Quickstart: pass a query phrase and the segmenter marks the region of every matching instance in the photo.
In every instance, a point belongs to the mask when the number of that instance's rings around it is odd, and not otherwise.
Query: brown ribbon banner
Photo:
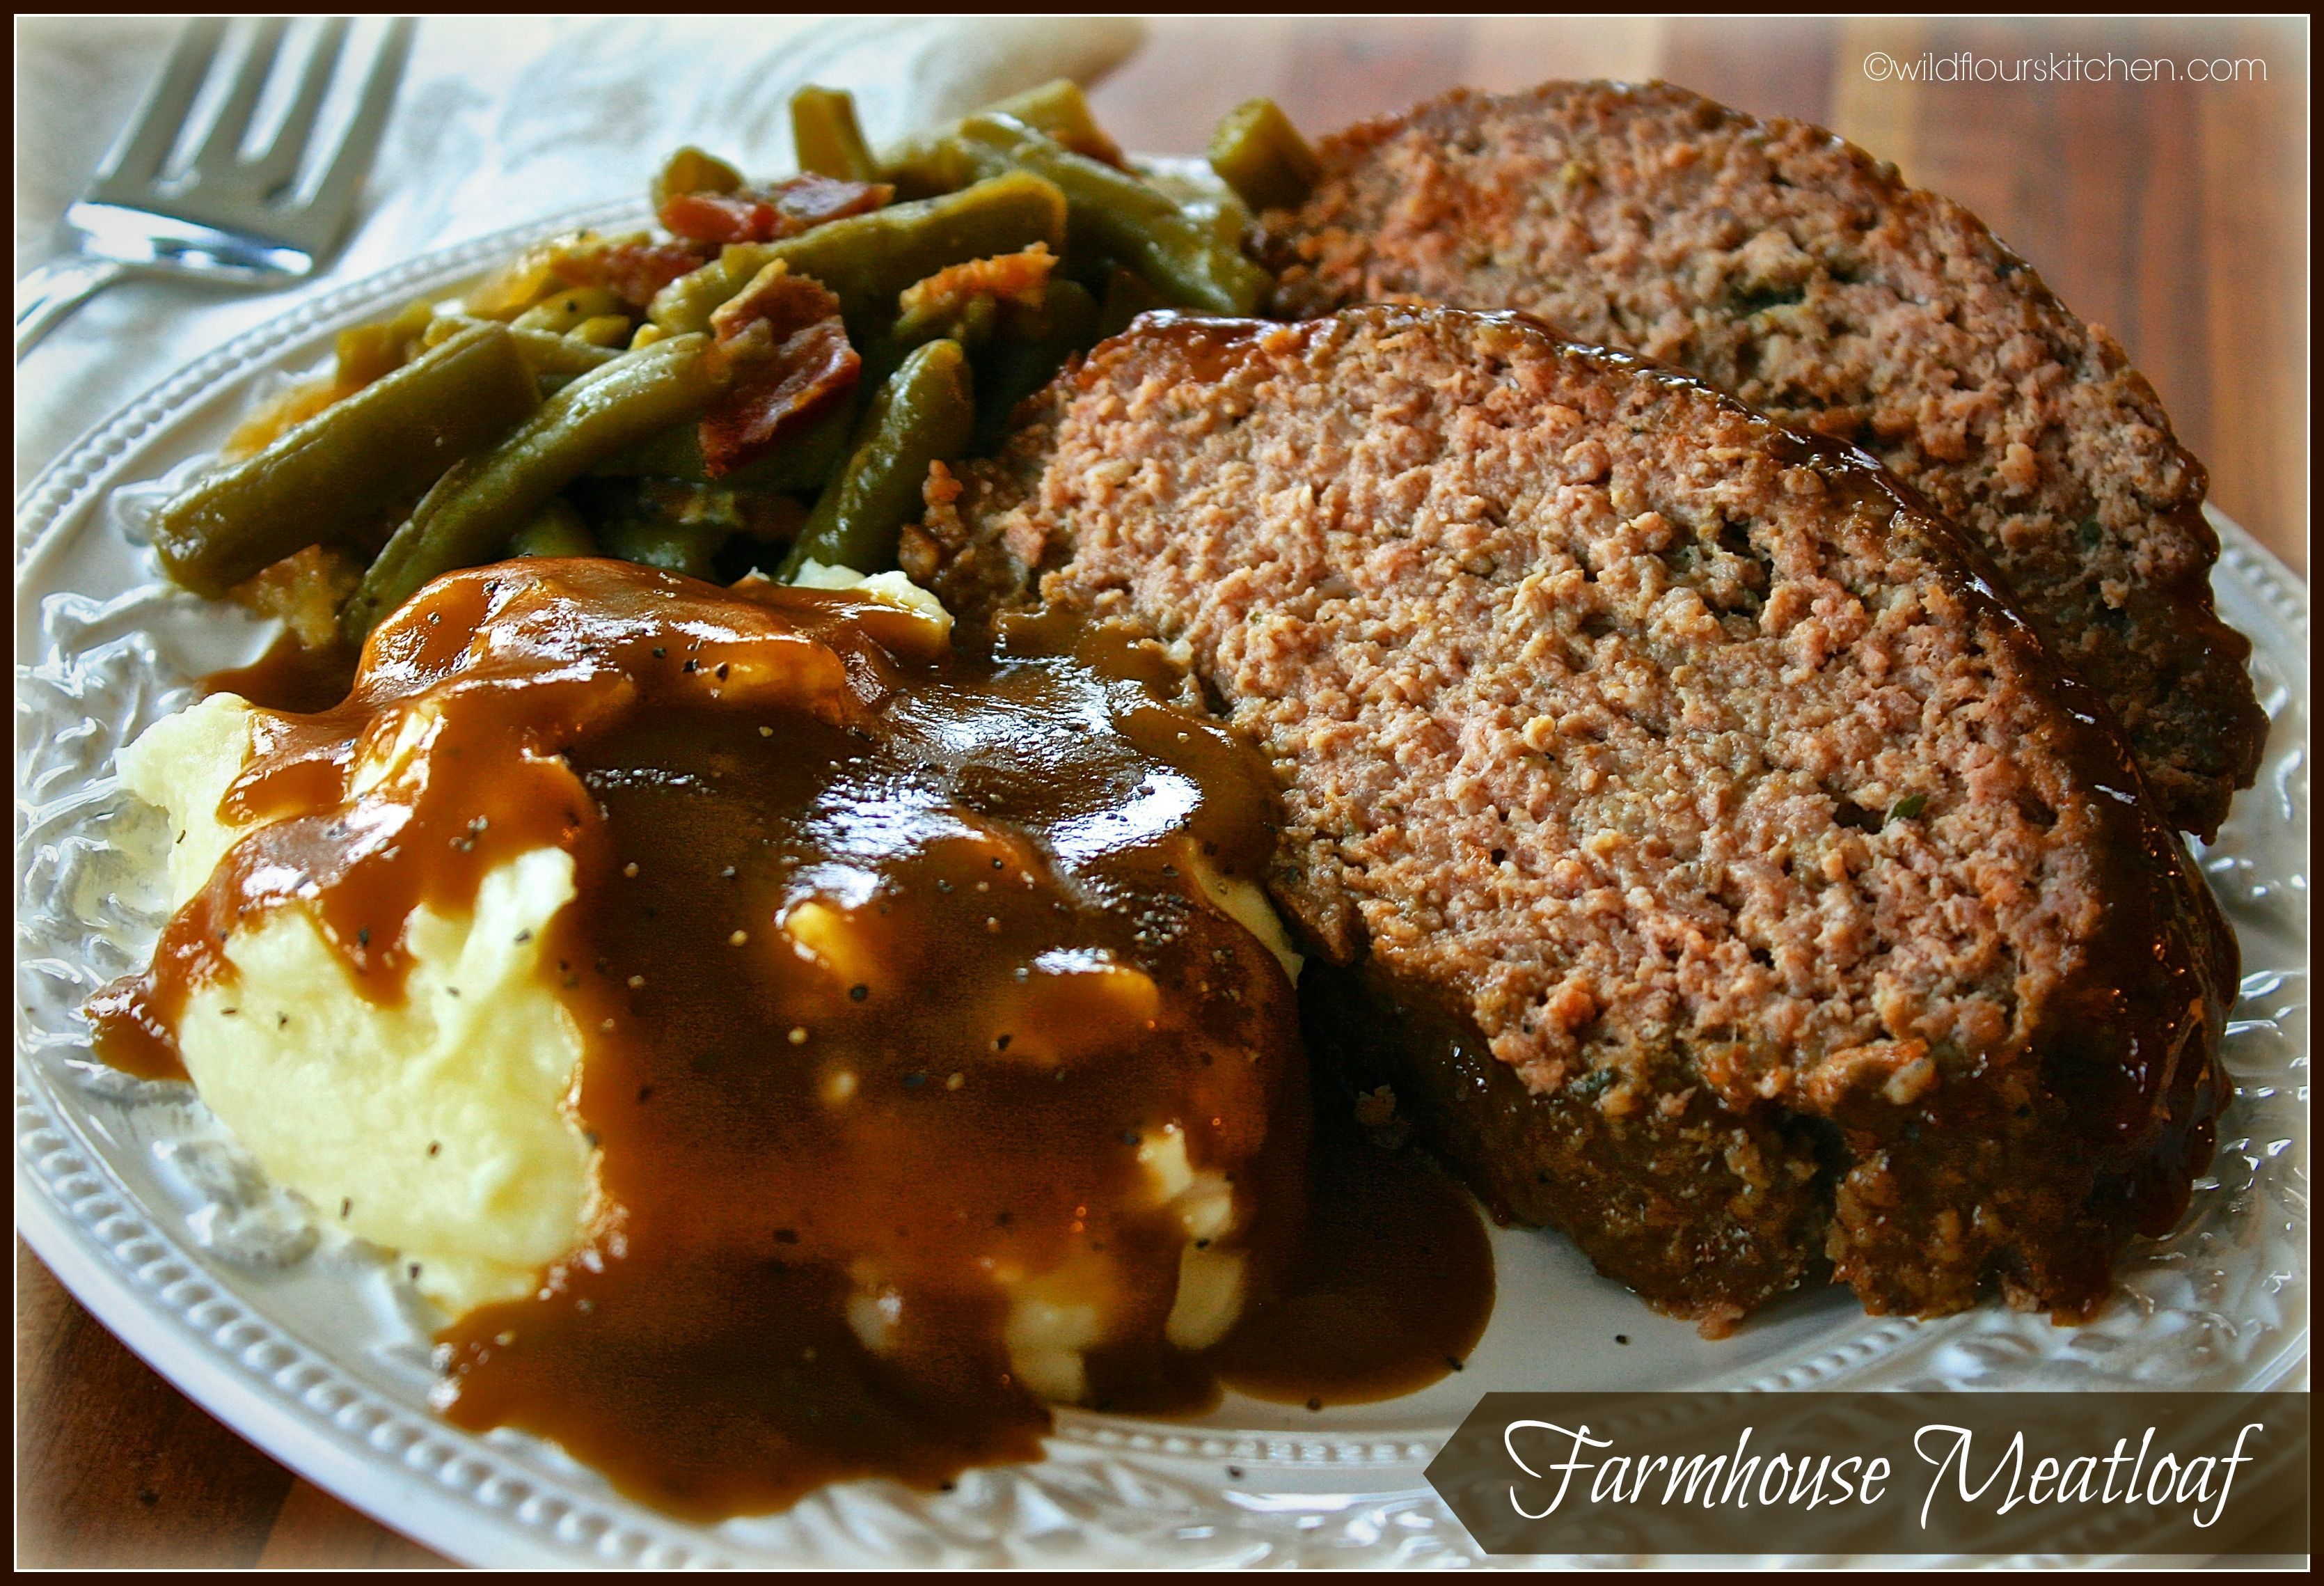
[[[2308,1500],[2308,1393],[1957,1393],[1487,1394],[1426,1470],[1427,1479],[1486,1551],[1494,1554],[2236,1554],[2256,1528]]]

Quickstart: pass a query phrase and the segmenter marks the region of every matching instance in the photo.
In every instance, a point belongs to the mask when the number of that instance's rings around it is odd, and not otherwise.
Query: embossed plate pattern
[[[833,1487],[778,1516],[693,1527],[631,1503],[548,1444],[510,1433],[475,1436],[443,1424],[427,1409],[429,1314],[379,1250],[318,1228],[294,1196],[272,1188],[185,1087],[139,1082],[93,1063],[75,1010],[92,988],[143,960],[161,923],[159,821],[116,790],[113,751],[187,699],[189,678],[254,654],[265,630],[160,584],[139,537],[150,507],[205,459],[255,395],[327,357],[336,330],[452,285],[549,230],[632,218],[627,206],[570,215],[443,251],[315,300],[190,366],[78,442],[19,498],[16,521],[16,1144],[18,1224],[44,1258],[99,1317],[192,1396],[294,1468],[423,1541],[473,1563],[509,1564],[1466,1564],[1489,1562],[1420,1479],[1421,1468],[1481,1391],[1525,1387],[2214,1387],[2306,1382],[2308,989],[2307,986],[2308,610],[2305,588],[2224,517],[2217,590],[2225,615],[2255,639],[2255,672],[2274,727],[2262,778],[2200,860],[2242,939],[2246,975],[2225,1049],[2238,1088],[2216,1162],[2181,1229],[2125,1262],[2116,1303],[2092,1325],[2066,1330],[1994,1306],[1932,1323],[1865,1317],[1843,1294],[1801,1298],[1715,1345],[1647,1311],[1549,1235],[1497,1232],[1502,1300],[1468,1369],[1407,1398],[1315,1414],[1240,1399],[1189,1424],[1062,1413],[1045,1462],[969,1473],[950,1494],[921,1495],[884,1481]]]

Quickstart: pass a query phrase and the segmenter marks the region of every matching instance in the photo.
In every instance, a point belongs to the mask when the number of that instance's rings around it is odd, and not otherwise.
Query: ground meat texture
[[[2207,576],[2218,545],[2200,511],[2208,481],[2200,464],[2179,447],[2154,393],[2108,334],[2079,320],[1973,216],[1823,130],[1780,119],[1762,122],[1665,84],[1554,83],[1505,97],[1463,91],[1324,141],[1324,178],[1302,209],[1266,215],[1261,252],[1281,275],[1276,308],[1300,316],[1362,301],[1417,300],[1535,312],[1576,339],[1626,348],[1699,375],[1782,422],[1864,446],[1974,538],[2000,566],[2054,653],[2094,686],[2116,713],[2161,807],[2182,829],[2209,836],[2256,772],[2267,726],[2245,669],[2250,645],[2215,616]]]
[[[2236,965],[2232,941],[2096,699],[2048,656],[1968,543],[1860,455],[1790,433],[1692,378],[1556,339],[1522,316],[1379,306],[1288,326],[1148,316],[1053,385],[998,459],[934,477],[905,563],[974,625],[1020,607],[1062,603],[1154,638],[1276,766],[1287,810],[1273,888],[1318,956],[1310,1025],[1393,1085],[1399,1110],[1506,1215],[1554,1224],[1655,1304],[1717,1328],[1828,1268],[1877,1312],[1937,1315],[1969,1305],[1993,1277],[2014,1303],[2080,1317],[2101,1302],[2128,1233],[2167,1229],[2208,1156],[2220,1084],[2212,1057]]]

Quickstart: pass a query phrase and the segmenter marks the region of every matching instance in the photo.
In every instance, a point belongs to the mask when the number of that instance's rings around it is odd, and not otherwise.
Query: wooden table
[[[1243,22],[1157,21],[1148,47],[1096,92],[1102,119],[1129,147],[1198,151],[1219,113],[1248,96],[1272,95],[1312,134],[1465,83],[1505,90],[1552,77],[1665,77],[1749,111],[1804,118],[1829,126],[1900,165],[1908,180],[1961,199],[2037,266],[2070,305],[2112,329],[2163,396],[2184,441],[2211,466],[2214,499],[2296,569],[2307,569],[2306,23],[2005,23],[1318,18]],[[95,1323],[18,1246],[18,1563],[388,1567],[443,1562],[291,1475],[185,1401]],[[2264,61],[2266,80],[2200,86],[2125,82],[2050,87],[1874,81],[1863,63],[1877,51],[1903,64],[1966,51],[1995,61],[2061,54]]]

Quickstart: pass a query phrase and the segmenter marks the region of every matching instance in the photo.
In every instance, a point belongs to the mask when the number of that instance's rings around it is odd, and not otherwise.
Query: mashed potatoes
[[[552,922],[576,895],[574,858],[562,848],[526,850],[483,872],[468,913],[421,904],[407,929],[410,969],[401,1001],[366,998],[305,903],[285,903],[230,934],[224,950],[232,975],[193,987],[175,1030],[180,1055],[204,1099],[275,1181],[302,1193],[323,1220],[392,1249],[417,1290],[452,1314],[531,1294],[544,1271],[587,1240],[599,1209],[595,1145],[578,1120],[576,1099],[585,1042],[554,965],[544,961]],[[219,694],[154,727],[118,756],[124,787],[168,812],[177,835],[168,863],[172,908],[192,898],[243,830],[220,820],[221,802],[251,756],[253,706]],[[1192,1163],[1181,1119],[1152,1119],[1136,1153],[1143,1209],[1183,1232],[1176,1293],[1164,1331],[1174,1347],[1198,1350],[1225,1335],[1243,1305],[1246,1255],[1231,1245],[1250,1214],[1227,1176]],[[1106,1254],[1084,1249],[1041,1270],[994,1269],[991,1281],[1009,1296],[1003,1339],[1018,1377],[1042,1397],[1069,1402],[1087,1396],[1086,1353],[1114,1336],[1123,1275]],[[1188,843],[1182,859],[1208,895],[1297,972],[1283,928],[1255,884],[1222,876]],[[901,1299],[874,1265],[858,1263],[846,1320],[867,1348],[883,1352]],[[817,568],[816,587],[853,588],[949,629],[942,607],[895,574],[871,580]],[[780,925],[802,955],[829,959],[844,946],[829,909],[810,901],[789,909]],[[407,728],[351,778],[358,789],[400,775],[422,730]]]
[[[590,1194],[590,1150],[567,1105],[583,1050],[579,1034],[540,961],[548,921],[575,895],[571,857],[552,848],[532,851],[486,874],[469,917],[449,917],[424,905],[410,926],[414,965],[400,1006],[366,1000],[305,908],[282,907],[227,943],[235,981],[195,988],[178,1029],[180,1055],[205,1101],[279,1183],[300,1192],[327,1221],[400,1252],[418,1289],[451,1312],[528,1293],[539,1269],[571,1248],[586,1221]],[[220,800],[249,754],[251,706],[222,693],[159,723],[118,756],[124,787],[168,812],[179,834],[169,857],[172,908],[192,896],[239,832],[218,820]]]

